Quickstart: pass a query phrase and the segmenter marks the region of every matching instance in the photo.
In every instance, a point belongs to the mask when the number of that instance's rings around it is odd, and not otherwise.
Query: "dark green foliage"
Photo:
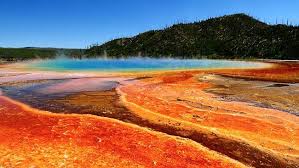
[[[1,60],[10,61],[17,61],[22,60],[35,59],[39,58],[41,59],[50,58],[54,58],[57,56],[65,56],[72,57],[81,58],[85,51],[86,50],[78,49],[67,49],[47,48],[41,48],[28,47],[24,48],[0,48],[0,62]]]
[[[85,52],[89,56],[100,56],[104,55],[117,57],[122,56],[130,56],[134,55],[149,56],[174,56],[187,57],[210,58],[227,58],[231,59],[238,58],[260,58],[283,59],[299,59],[299,27],[280,25],[268,25],[244,14],[236,14],[216,18],[212,18],[205,21],[185,24],[177,24],[163,30],[150,31],[143,33],[131,38],[126,38],[116,39],[101,45],[97,45],[90,48]]]
[[[27,48],[0,48],[0,59],[9,61],[22,60],[38,58],[51,58],[55,57],[56,53],[56,51],[51,49],[45,49]]]

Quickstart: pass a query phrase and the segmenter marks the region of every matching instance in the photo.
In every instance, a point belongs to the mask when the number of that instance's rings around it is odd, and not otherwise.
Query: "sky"
[[[155,29],[160,29],[178,22],[191,22],[228,14],[241,13],[245,13],[267,22],[273,24],[277,21],[280,23],[288,21],[294,24],[299,24],[299,0],[0,0],[0,47],[49,47],[72,48],[85,48],[92,44],[100,44],[112,39],[127,36],[132,36],[145,31]]]

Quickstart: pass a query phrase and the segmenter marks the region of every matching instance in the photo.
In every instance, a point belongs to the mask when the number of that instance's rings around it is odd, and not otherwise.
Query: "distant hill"
[[[0,46],[0,60],[11,61],[15,61],[32,59],[43,58],[55,58],[56,56],[63,55],[71,57],[82,57],[83,53],[84,55],[84,50],[80,49],[73,49],[53,48],[41,48],[35,47],[15,48],[1,48]]]
[[[148,56],[175,56],[188,57],[211,58],[259,58],[282,59],[299,59],[299,26],[277,25],[269,25],[245,14],[235,14],[233,15],[227,15],[222,17],[212,18],[204,21],[184,24],[177,24],[165,29],[149,31],[130,38],[124,38],[116,39],[100,45],[91,47],[85,52],[89,56],[100,56],[104,55],[111,56],[129,56],[133,55]]]

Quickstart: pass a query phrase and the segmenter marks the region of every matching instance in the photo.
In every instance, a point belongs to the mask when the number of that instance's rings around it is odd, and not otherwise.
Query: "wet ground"
[[[214,85],[213,87],[206,89],[207,92],[219,95],[219,99],[221,99],[224,101],[240,101],[252,103],[255,106],[277,109],[283,111],[299,116],[299,84],[295,83],[282,83],[262,81],[253,81],[241,79],[236,79],[228,77],[224,77],[219,75],[205,75],[207,76],[198,77],[199,80],[211,83]]]
[[[26,81],[22,80],[18,81],[10,80],[6,77],[26,74],[1,75],[6,78],[0,87],[4,95],[38,109],[58,113],[67,114],[71,113],[82,114],[90,114],[119,120],[170,135],[192,140],[211,150],[227,156],[248,166],[261,167],[298,167],[299,160],[298,156],[299,128],[298,123],[299,85],[295,82],[268,80],[252,80],[245,75],[244,80],[240,75],[235,76],[229,70],[223,74],[202,72],[179,72],[156,75],[149,75],[145,77],[110,77],[104,78],[100,77],[76,78],[40,79]],[[245,72],[241,73],[258,74],[258,72]],[[286,147],[289,151],[284,151]]]

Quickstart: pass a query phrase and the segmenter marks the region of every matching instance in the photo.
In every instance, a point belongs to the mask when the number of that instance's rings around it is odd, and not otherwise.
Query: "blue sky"
[[[299,0],[0,0],[0,47],[24,47],[28,46],[49,47],[84,48],[89,45],[95,43],[101,43],[114,38],[125,36],[131,36],[148,30],[161,28],[179,21],[193,21],[226,14],[241,13],[246,13],[268,22],[275,23],[277,19],[280,22],[288,20],[295,24],[299,24]]]

